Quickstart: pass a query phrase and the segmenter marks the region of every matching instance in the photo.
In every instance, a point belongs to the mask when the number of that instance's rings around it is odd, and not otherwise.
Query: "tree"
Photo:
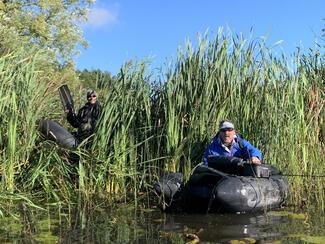
[[[100,69],[90,70],[85,69],[81,71],[77,71],[78,76],[81,83],[84,87],[88,87],[96,89],[110,88],[115,81],[116,77],[112,77],[111,73],[106,71],[101,71]]]
[[[71,61],[73,55],[77,54],[76,46],[80,44],[86,46],[87,44],[82,35],[80,24],[86,20],[88,11],[94,0],[0,0],[0,47],[2,52],[14,48],[17,44],[30,45],[35,45],[41,49],[48,51],[52,58],[57,61]]]

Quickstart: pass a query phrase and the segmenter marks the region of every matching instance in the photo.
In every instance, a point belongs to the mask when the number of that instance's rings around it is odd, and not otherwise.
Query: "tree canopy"
[[[76,47],[81,44],[86,47],[87,43],[83,38],[82,31],[80,27],[81,23],[86,20],[88,10],[95,0],[0,0],[0,43],[1,52],[14,49],[17,45],[36,46],[48,52],[54,60],[71,61],[71,57],[77,53]]]
[[[110,88],[111,84],[115,81],[116,81],[116,77],[112,76],[110,72],[105,71],[101,71],[100,69],[89,70],[85,69],[81,71],[77,71],[77,73],[79,77],[80,82],[82,83],[84,87],[90,87],[96,89]]]

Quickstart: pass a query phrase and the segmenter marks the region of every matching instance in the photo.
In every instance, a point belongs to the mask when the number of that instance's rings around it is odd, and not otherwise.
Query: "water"
[[[0,219],[0,243],[187,243],[275,243],[325,243],[325,220],[322,212],[312,212],[296,213],[287,210],[269,212],[265,214],[210,214],[206,215],[170,214],[165,214],[158,210],[138,210],[128,207],[121,207],[115,210],[104,209],[98,206],[92,206],[80,210],[66,209],[57,209],[49,212],[24,209],[19,215]]]

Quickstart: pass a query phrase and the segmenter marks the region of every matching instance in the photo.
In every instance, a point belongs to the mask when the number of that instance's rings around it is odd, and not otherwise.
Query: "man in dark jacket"
[[[95,130],[96,123],[100,116],[101,110],[101,106],[99,102],[98,100],[97,102],[97,94],[94,90],[90,90],[88,91],[87,92],[87,102],[84,106],[80,108],[77,115],[71,110],[66,109],[68,123],[69,122],[74,128],[78,128],[77,134],[76,135],[78,142],[79,143],[80,143],[87,138],[93,134]]]

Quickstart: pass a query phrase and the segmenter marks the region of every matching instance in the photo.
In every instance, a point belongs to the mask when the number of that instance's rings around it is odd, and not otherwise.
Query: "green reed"
[[[52,102],[52,98],[49,94],[53,84],[47,80],[52,76],[50,70],[45,73],[44,66],[47,62],[47,57],[40,52],[33,50],[25,50],[21,48],[9,54],[0,57],[0,94],[1,98],[0,109],[1,118],[0,129],[0,156],[1,168],[0,172],[1,178],[1,199],[7,199],[8,192],[14,196],[8,199],[13,202],[24,202],[31,205],[24,196],[31,196],[35,195],[41,197],[38,199],[55,199],[58,201],[70,200],[69,194],[73,191],[70,185],[70,175],[66,172],[70,170],[62,158],[63,154],[59,152],[58,147],[54,144],[43,143],[38,132],[38,120],[50,112]],[[2,203],[7,206],[9,203]],[[63,177],[69,178],[68,181]]]
[[[29,156],[33,149],[37,135],[35,126],[37,117],[42,107],[35,105],[35,101],[40,100],[42,96],[42,86],[38,84],[35,78],[36,72],[33,66],[35,62],[31,56],[24,58],[19,55],[24,53],[21,48],[17,53],[9,54],[0,58],[0,78],[1,82],[0,89],[1,103],[0,108],[1,118],[1,124],[0,128],[1,132],[0,140],[1,152],[1,158],[2,188],[7,190],[12,193],[15,188],[15,174],[18,174],[23,166],[28,163]]]
[[[319,115],[323,114],[324,99],[323,78],[318,75],[316,71],[322,69],[323,60],[319,56],[316,68],[313,54],[309,56],[295,55],[295,65],[288,65],[289,61],[285,57],[275,58],[263,42],[253,42],[242,37],[230,38],[220,32],[212,42],[207,37],[201,38],[197,48],[193,48],[190,42],[186,43],[184,49],[179,48],[177,61],[167,69],[166,74],[161,74],[160,80],[153,80],[144,62],[139,65],[130,63],[124,66],[115,82],[109,84],[103,100],[104,110],[94,139],[92,164],[96,163],[97,173],[92,174],[98,191],[106,190],[114,198],[124,196],[123,199],[132,198],[137,201],[139,191],[150,191],[150,184],[164,171],[181,171],[188,177],[193,167],[200,162],[204,149],[216,132],[218,123],[225,118],[233,119],[239,132],[264,152],[265,161],[278,167],[286,174],[303,174],[311,177],[290,178],[292,189],[292,200],[298,202],[309,200],[317,196],[318,202],[323,205],[322,181],[313,180],[312,175],[325,171],[320,161],[323,157],[323,141],[321,137],[323,122]]]
[[[165,171],[182,171],[187,179],[195,165],[200,163],[205,148],[217,131],[218,123],[225,118],[233,120],[240,134],[262,150],[264,154],[264,161],[281,169],[284,174],[302,174],[308,177],[290,177],[291,191],[291,201],[295,203],[308,202],[315,198],[318,206],[324,206],[324,180],[312,175],[324,175],[324,93],[324,57],[312,52],[307,55],[295,53],[292,65],[286,56],[275,56],[263,41],[246,40],[241,36],[226,35],[221,29],[212,41],[206,36],[200,37],[196,48],[188,40],[183,48],[178,49],[177,59],[160,74],[153,74],[146,62],[125,64],[115,79],[110,79],[108,84],[100,83],[99,98],[103,106],[103,112],[97,126],[96,134],[87,140],[93,141],[90,151],[82,144],[75,152],[81,158],[76,165],[69,161],[69,152],[49,142],[44,142],[37,132],[37,120],[43,117],[59,120],[67,127],[57,96],[57,85],[63,82],[70,84],[67,80],[48,82],[44,68],[40,69],[43,58],[41,54],[32,55],[20,50],[0,58],[0,111],[2,120],[0,124],[1,175],[2,191],[15,192],[30,192],[43,197],[49,202],[75,203],[79,199],[91,200],[93,196],[106,198],[113,202],[123,202],[132,201],[136,204],[150,204],[151,199],[145,193],[152,192],[152,184]],[[71,84],[78,105],[85,88],[81,87],[74,80]]]
[[[151,113],[150,88],[149,83],[144,72],[144,63],[136,70],[128,66],[123,67],[117,83],[110,87],[110,91],[103,102],[104,108],[103,114],[96,135],[93,149],[97,151],[100,162],[97,166],[101,168],[99,180],[97,178],[97,184],[105,188],[110,192],[119,192],[125,195],[130,187],[134,189],[133,196],[136,197],[135,193],[139,185],[138,181],[141,177],[142,171],[147,169],[142,164],[147,160],[150,153],[150,148],[143,149],[143,145],[149,146],[148,141],[152,135],[150,132],[151,128]]]
[[[206,145],[207,141],[211,139],[218,123],[223,118],[228,118],[234,121],[240,133],[245,137],[261,148],[265,155],[265,161],[274,165],[283,170],[285,174],[301,174],[310,176],[291,179],[293,196],[294,201],[308,199],[316,195],[324,199],[323,185],[319,184],[314,189],[315,183],[309,184],[312,176],[320,173],[324,176],[324,167],[321,163],[324,159],[324,140],[320,137],[324,119],[320,118],[324,111],[324,76],[320,76],[317,72],[323,68],[324,60],[319,56],[296,56],[295,69],[290,67],[285,57],[275,58],[263,43],[248,43],[240,37],[230,40],[220,35],[212,42],[204,38],[194,51],[187,42],[184,52],[180,52],[176,67],[171,71],[167,83],[167,135],[168,141],[167,146],[173,156],[171,169],[178,169],[181,163],[189,159],[189,169],[199,162],[188,150],[193,150],[196,145]],[[198,155],[202,155],[203,151],[199,151]]]

